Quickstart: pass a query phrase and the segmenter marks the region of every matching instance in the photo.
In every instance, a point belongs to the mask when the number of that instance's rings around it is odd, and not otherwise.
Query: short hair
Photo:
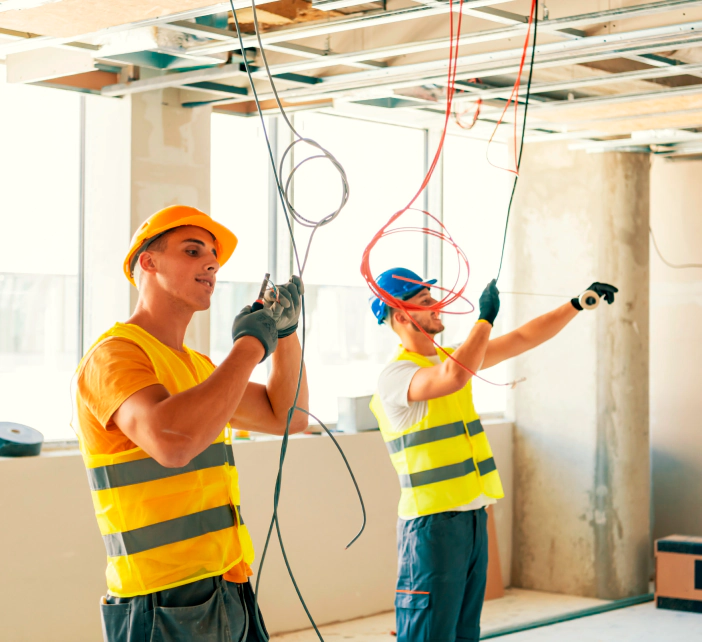
[[[395,330],[394,325],[393,318],[395,313],[401,311],[397,308],[390,307],[386,303],[386,314],[384,318],[385,324],[389,326],[393,331]]]
[[[139,259],[140,255],[145,251],[162,252],[166,249],[168,240],[167,236],[172,230],[178,228],[174,228],[159,235],[151,241],[146,240],[142,246],[137,252],[135,256],[135,261],[133,271],[134,282],[138,291],[140,288],[140,282],[142,274],[142,270],[140,266]]]

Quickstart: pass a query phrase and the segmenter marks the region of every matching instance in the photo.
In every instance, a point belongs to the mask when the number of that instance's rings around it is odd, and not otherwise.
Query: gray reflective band
[[[484,431],[483,427],[481,423],[480,419],[476,419],[476,420],[469,422],[466,426],[469,436],[474,436]]]
[[[238,505],[237,507],[236,505],[236,510],[239,520],[239,524],[241,525],[245,525],[242,514],[241,515],[240,505]]]
[[[475,472],[475,466],[472,458],[459,463],[441,467],[408,475],[399,475],[400,479],[400,484],[402,488],[413,488],[439,482],[462,477]]]
[[[455,437],[466,433],[462,420],[452,423],[439,426],[404,435],[385,443],[391,455],[394,454],[406,448],[417,446]]]
[[[235,466],[234,454],[233,453],[233,448],[231,444],[225,444],[225,450],[226,454],[227,462],[230,466]]]
[[[235,518],[230,505],[226,505],[129,531],[107,535],[103,536],[108,556],[113,557],[131,555],[177,542],[194,538],[209,533],[235,526]]]
[[[195,471],[223,465],[231,458],[230,465],[233,465],[233,453],[228,452],[224,443],[220,442],[211,445],[182,468],[166,468],[152,458],[144,459],[101,467],[87,469],[90,488],[94,491],[116,488],[168,478]]]
[[[491,472],[495,471],[497,468],[494,458],[490,458],[483,461],[477,463],[479,474],[482,476],[486,475]]]

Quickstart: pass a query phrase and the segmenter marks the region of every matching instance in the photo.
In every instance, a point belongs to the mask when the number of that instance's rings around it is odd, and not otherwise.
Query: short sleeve
[[[378,388],[378,393],[385,408],[394,408],[406,410],[411,406],[408,400],[409,387],[414,376],[421,367],[413,362],[403,360],[390,363],[382,372],[379,379]]]
[[[118,338],[109,338],[95,349],[88,359],[77,379],[77,390],[82,402],[103,428],[106,428],[113,415],[128,398],[143,388],[159,384],[153,365],[143,350],[136,344],[126,339]]]

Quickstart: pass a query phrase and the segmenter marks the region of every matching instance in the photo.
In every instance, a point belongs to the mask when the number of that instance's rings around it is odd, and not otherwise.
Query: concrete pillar
[[[174,204],[190,205],[209,213],[210,205],[210,161],[211,109],[206,107],[192,109],[182,108],[178,89],[165,90],[134,94],[131,99],[131,228],[133,233],[146,218],[161,208]],[[210,324],[209,311],[195,314],[186,334],[186,344],[194,349],[209,355]],[[136,302],[136,291],[132,291],[132,308]]]
[[[513,581],[517,587],[612,599],[644,593],[648,590],[650,547],[649,421],[648,417],[649,275],[648,233],[649,215],[649,157],[641,154],[590,154],[569,151],[566,144],[541,144],[526,146],[507,248],[511,264],[500,289],[541,294],[563,294],[566,301],[595,281],[610,282],[621,289],[614,306],[601,305],[595,312],[582,312],[556,339],[512,362],[515,377],[528,377],[513,393],[512,402],[517,425],[515,447],[515,515]],[[512,328],[558,305],[557,299],[542,296],[504,295],[506,311]]]

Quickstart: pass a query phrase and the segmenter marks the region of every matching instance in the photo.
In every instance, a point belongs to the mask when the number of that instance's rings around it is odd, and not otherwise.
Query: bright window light
[[[0,120],[0,138],[3,142],[3,152],[0,156],[0,174],[3,183],[0,192],[4,245],[0,260],[0,420],[25,424],[41,431],[47,439],[76,438],[70,426],[72,406],[70,383],[78,361],[78,294],[79,152],[79,95],[23,85],[10,85],[0,82],[0,102],[3,116]]]

